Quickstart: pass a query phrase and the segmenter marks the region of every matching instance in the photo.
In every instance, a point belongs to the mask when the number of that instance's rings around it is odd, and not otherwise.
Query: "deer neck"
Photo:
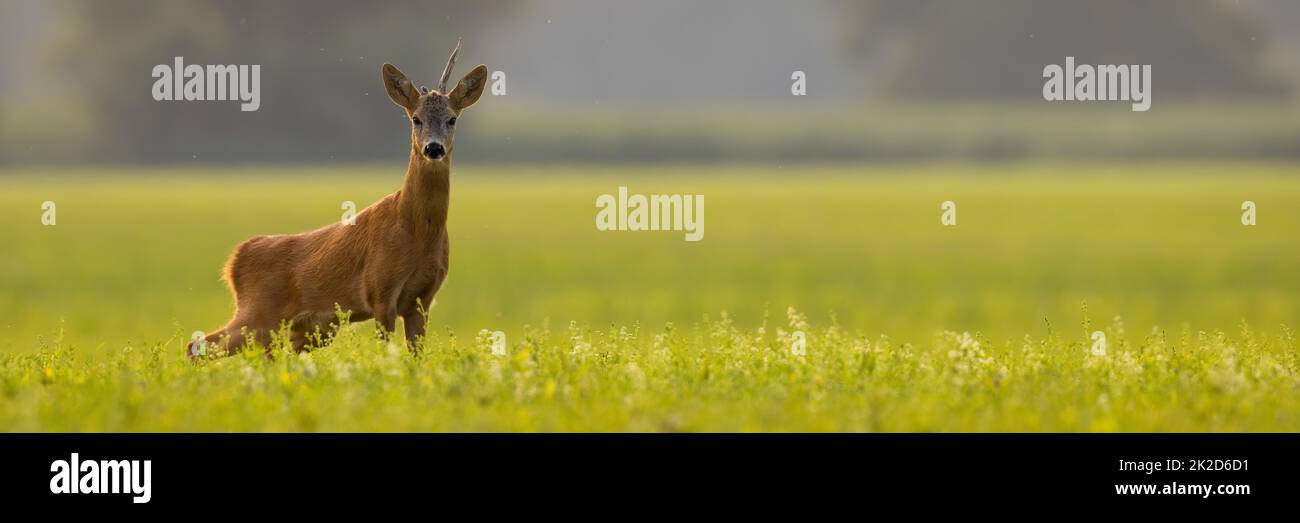
[[[450,179],[450,153],[444,161],[433,161],[425,159],[419,151],[412,150],[403,185],[398,198],[398,210],[403,220],[418,234],[425,234],[436,237],[444,233],[449,203]]]

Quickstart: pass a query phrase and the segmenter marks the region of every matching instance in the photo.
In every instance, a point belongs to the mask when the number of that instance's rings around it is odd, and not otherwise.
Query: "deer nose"
[[[425,145],[423,152],[426,157],[436,160],[444,156],[445,152],[443,145],[435,142],[432,142]]]

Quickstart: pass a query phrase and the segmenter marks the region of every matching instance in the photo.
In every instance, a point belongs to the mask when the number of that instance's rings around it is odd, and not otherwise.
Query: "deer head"
[[[483,92],[487,78],[487,67],[481,63],[460,80],[452,90],[447,91],[447,84],[461,46],[459,40],[445,67],[436,90],[431,91],[423,86],[419,91],[403,72],[391,64],[385,63],[382,68],[382,76],[387,92],[394,103],[405,110],[411,124],[413,154],[429,162],[448,161],[454,147],[454,135],[457,121],[462,111],[475,103]]]

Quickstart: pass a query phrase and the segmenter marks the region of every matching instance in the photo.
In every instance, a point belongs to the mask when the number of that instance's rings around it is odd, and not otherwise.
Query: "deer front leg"
[[[407,348],[414,354],[419,354],[418,339],[424,336],[425,332],[425,316],[424,311],[416,307],[402,315],[404,325]]]
[[[386,304],[380,304],[374,308],[374,317],[377,329],[378,329],[380,338],[387,341],[392,333],[396,331],[396,321],[397,315],[394,309]]]
[[[407,347],[414,354],[419,354],[420,350],[418,343],[419,339],[425,335],[428,315],[432,305],[433,297],[437,290],[439,282],[427,288],[404,307],[402,314],[406,337]]]
[[[401,283],[382,280],[370,287],[367,300],[373,316],[377,330],[381,339],[387,341],[396,328],[397,311],[396,307],[398,290]]]

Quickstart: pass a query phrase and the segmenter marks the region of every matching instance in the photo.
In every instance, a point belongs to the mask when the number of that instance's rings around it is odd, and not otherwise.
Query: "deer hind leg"
[[[186,349],[186,354],[191,360],[211,354],[212,349],[219,347],[226,335],[225,327],[206,335],[202,340],[194,340],[187,344]]]
[[[243,350],[251,341],[261,346],[269,352],[272,339],[271,335],[272,329],[236,318],[224,330],[227,335],[224,344],[225,355],[232,355]]]
[[[295,320],[292,328],[290,341],[295,352],[302,352],[328,345],[336,334],[339,328],[337,324],[332,322],[336,317],[332,314],[320,313],[322,314],[306,314]]]
[[[232,320],[231,324],[207,335],[202,340],[203,346],[199,347],[200,341],[196,340],[189,343],[186,348],[186,355],[191,359],[196,359],[202,356],[227,356],[239,351],[246,343],[245,331],[240,329]]]
[[[224,329],[227,338],[225,342],[226,354],[232,354],[241,350],[251,341],[261,345],[270,354],[273,334],[279,328],[283,313],[288,307],[292,294],[292,289],[286,286],[286,282],[291,281],[288,261],[292,256],[295,237],[256,236],[237,246],[226,266],[226,278],[236,299],[236,315]]]
[[[289,342],[292,350],[296,353],[304,352],[308,350],[307,346],[308,340],[307,334],[305,330],[297,329],[290,330]]]
[[[337,332],[337,328],[333,326],[321,327],[318,331],[315,325],[313,328],[294,331],[291,341],[295,352],[306,352],[318,348],[322,348],[330,344]]]

